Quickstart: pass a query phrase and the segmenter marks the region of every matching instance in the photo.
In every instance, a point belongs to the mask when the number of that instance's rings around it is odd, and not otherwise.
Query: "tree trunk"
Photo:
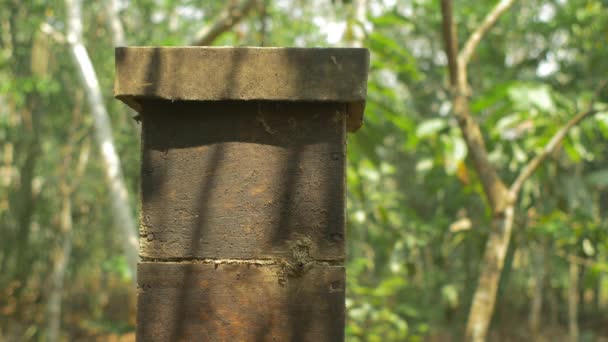
[[[128,194],[121,168],[121,163],[113,143],[112,129],[109,116],[105,106],[96,73],[85,47],[82,42],[82,35],[81,0],[65,0],[68,11],[68,39],[72,56],[87,94],[89,105],[94,121],[94,135],[101,152],[104,169],[108,183],[112,206],[114,225],[119,231],[128,265],[134,280],[136,276],[136,267],[138,259],[138,245],[136,227],[137,227],[128,198]]]
[[[595,317],[599,314],[600,310],[600,305],[599,299],[601,288],[601,279],[602,271],[595,278],[592,287],[592,296],[589,303],[590,309],[590,314]],[[597,251],[601,248],[600,243],[602,240],[601,235],[597,234],[593,240],[594,250]],[[596,252],[595,255],[595,264],[602,264],[602,259],[601,254]],[[601,224],[601,218],[598,217],[598,224]],[[589,270],[590,273],[594,273],[591,267]]]
[[[61,230],[64,238],[63,245],[56,259],[51,282],[52,287],[49,296],[48,309],[47,342],[55,342],[59,341],[61,321],[61,304],[64,284],[64,280],[67,267],[70,258],[72,246],[72,217],[71,195],[69,192],[64,195],[60,219]]]
[[[367,4],[368,0],[355,0],[352,2],[353,10],[353,17],[354,21],[350,25],[351,36],[349,37],[348,45],[351,47],[361,47],[364,45],[365,37],[364,25],[366,20],[367,14]]]
[[[549,313],[548,314],[549,325],[553,327],[559,324],[560,307],[559,309],[559,295],[557,289],[554,289],[548,285],[547,290],[547,301]],[[551,282],[549,278],[547,282],[550,285]]]
[[[198,31],[195,36],[190,45],[204,46],[211,45],[218,37],[232,28],[244,18],[255,6],[257,0],[245,0],[239,4],[235,4],[235,2],[227,2],[227,5],[221,13],[216,16],[217,20]]]
[[[594,314],[599,314],[603,308],[602,297],[602,286],[604,279],[604,273],[599,273],[598,278],[594,287]],[[600,258],[598,258],[598,262],[602,262]]]
[[[481,342],[485,341],[495,306],[496,294],[505,258],[508,248],[512,230],[514,215],[514,205],[506,207],[503,214],[494,219],[486,244],[479,277],[478,285],[474,295],[470,311],[465,334],[465,341]]]
[[[36,206],[36,197],[33,193],[33,184],[36,174],[36,169],[40,152],[40,118],[41,114],[37,94],[32,94],[27,97],[28,99],[27,103],[28,109],[24,109],[23,116],[26,122],[24,136],[26,136],[21,153],[25,153],[25,159],[19,170],[20,180],[20,189],[14,193],[14,197],[8,199],[15,204],[11,207],[15,209],[17,225],[16,240],[15,247],[16,255],[13,272],[13,279],[18,282],[18,286],[14,293],[15,298],[19,298],[22,292],[26,287],[30,276],[31,264],[31,251],[28,247],[30,241],[31,227],[35,212]]]
[[[578,291],[579,267],[577,263],[571,262],[569,269],[569,280],[568,303],[568,318],[569,340],[571,342],[577,342],[579,337],[578,316],[578,308],[579,296]]]
[[[533,340],[538,340],[539,336],[539,329],[541,321],[542,306],[543,300],[543,292],[545,281],[544,277],[545,267],[545,255],[546,247],[544,242],[541,242],[541,246],[534,246],[530,251],[532,254],[533,289],[533,296],[530,310],[529,323],[530,333]]]
[[[121,24],[119,13],[119,0],[108,0],[106,6],[107,14],[108,26],[112,35],[112,42],[115,47],[120,46],[125,46],[126,44],[125,35],[122,23]]]
[[[24,149],[25,159],[19,170],[20,180],[20,190],[16,195],[15,208],[17,219],[17,228],[16,249],[17,253],[15,269],[16,274],[15,278],[22,282],[21,287],[26,280],[29,267],[25,266],[29,264],[29,253],[28,246],[30,234],[30,228],[35,209],[35,200],[32,195],[32,183],[35,177],[35,172],[36,166],[39,156],[39,133],[37,128],[38,124],[38,118],[35,109],[29,115],[32,121],[32,127],[28,128],[24,135],[30,135],[26,140]]]

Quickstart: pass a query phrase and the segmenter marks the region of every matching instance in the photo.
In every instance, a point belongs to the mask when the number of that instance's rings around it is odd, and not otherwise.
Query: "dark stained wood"
[[[137,340],[142,342],[193,341],[304,341],[319,342],[344,340],[344,297],[345,275],[344,268],[340,266],[313,266],[302,274],[286,277],[280,266],[261,266],[237,264],[229,265],[166,263],[143,263],[139,265],[138,275],[139,283]]]
[[[116,70],[115,95],[139,112],[142,122],[142,147],[140,235],[140,254],[143,260],[138,267],[138,301],[137,340],[149,342],[198,341],[344,341],[345,184],[346,130],[354,131],[362,125],[369,55],[366,49],[239,48],[167,48],[131,47],[116,49]]]
[[[214,258],[249,259],[263,259],[292,256],[294,246],[304,247],[310,258],[318,260],[344,260],[344,224],[346,104],[332,103],[270,102],[251,101],[187,102],[154,101],[148,100],[143,111],[142,205],[140,253],[142,257],[154,259]]]
[[[367,71],[369,63],[369,53],[367,49],[357,48],[311,48],[209,47],[119,47],[115,50],[116,61],[115,96],[139,112],[150,99],[161,99],[168,102],[183,100],[196,101],[288,101],[301,103],[310,102],[339,102],[348,105],[348,129],[353,132],[361,126],[367,87]]]

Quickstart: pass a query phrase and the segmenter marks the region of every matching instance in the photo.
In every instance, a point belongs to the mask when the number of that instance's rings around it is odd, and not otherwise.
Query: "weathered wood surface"
[[[345,135],[346,105],[335,103],[242,102],[188,102],[148,101],[143,113],[142,205],[140,255],[145,258],[171,260],[189,258],[262,259],[293,256],[293,246],[304,246],[313,260],[344,260],[345,190]]]
[[[140,221],[140,255],[143,261],[138,268],[138,309],[137,340],[146,342],[205,341],[344,341],[345,175],[346,131],[355,131],[362,125],[369,55],[366,49],[234,48],[183,47],[179,48],[129,47],[116,49],[116,70],[115,95],[140,113],[143,121],[142,138],[142,206]]]
[[[301,275],[288,275],[281,266],[260,266],[239,264],[225,265],[173,263],[141,263],[139,267],[138,277],[139,281],[137,340],[146,342],[203,341],[304,341],[319,342],[344,340],[344,288],[345,277],[344,268],[340,266],[313,266]]]
[[[197,101],[223,101],[228,100],[249,101],[336,102],[348,104],[348,131],[354,131],[361,126],[367,87],[367,72],[369,61],[368,49],[356,48],[319,48],[223,47],[120,47],[115,50],[116,63],[115,95],[139,112],[149,99],[161,99],[169,102],[186,100]]]

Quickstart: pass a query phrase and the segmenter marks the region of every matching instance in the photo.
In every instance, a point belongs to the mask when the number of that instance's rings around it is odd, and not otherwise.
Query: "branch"
[[[65,0],[67,12],[67,41],[69,45],[72,58],[85,91],[93,120],[94,136],[101,153],[103,167],[108,184],[113,208],[112,212],[115,228],[122,234],[121,239],[129,268],[132,273],[134,282],[136,279],[136,267],[138,259],[138,244],[136,226],[136,221],[132,214],[128,196],[128,192],[122,172],[121,162],[114,145],[110,118],[105,104],[96,72],[83,41],[82,0]]]
[[[119,10],[119,4],[118,0],[108,0],[106,4],[107,16],[108,25],[110,29],[112,36],[113,46],[127,46],[126,42],[124,30],[123,26],[120,19]]]
[[[463,48],[458,56],[459,82],[464,91],[468,92],[467,73],[467,66],[477,46],[483,37],[494,25],[502,14],[505,12],[514,4],[515,0],[501,0],[484,19],[480,26],[471,34],[465,43]]]
[[[217,20],[213,23],[203,28],[196,33],[191,45],[202,46],[207,46],[212,44],[215,39],[235,26],[239,21],[243,19],[254,6],[257,0],[245,0],[239,5],[234,5],[235,1],[230,1],[222,12],[218,16]]]
[[[450,76],[450,82],[453,101],[453,112],[458,122],[476,171],[481,181],[484,192],[491,206],[492,210],[495,214],[500,213],[504,210],[509,199],[505,196],[507,189],[504,183],[500,178],[494,167],[488,159],[488,154],[483,136],[479,127],[471,115],[469,106],[468,91],[466,83],[466,64],[462,70],[459,66],[457,55],[457,39],[456,28],[453,22],[452,15],[452,0],[442,0],[441,2],[443,33]]]
[[[457,86],[458,73],[457,64],[457,54],[458,46],[456,28],[453,22],[452,13],[453,13],[451,0],[442,0],[441,3],[442,23],[443,35],[446,53],[448,60],[448,65],[450,80],[450,84],[452,88]]]
[[[576,114],[568,123],[558,130],[538,155],[528,162],[521,171],[511,186],[509,191],[514,197],[518,194],[522,187],[524,182],[533,174],[547,157],[554,152],[567,135],[571,128],[575,126],[585,118],[595,113],[593,106],[597,98],[606,85],[606,81],[602,81],[596,89],[590,103],[586,109]]]
[[[469,37],[459,55],[459,57],[464,65],[467,65],[475,49],[483,37],[495,24],[501,15],[509,9],[514,4],[515,0],[501,0],[484,19],[482,23],[475,30]]]
[[[349,22],[350,37],[347,37],[347,46],[352,47],[363,47],[366,35],[365,28],[364,28],[366,20],[367,14],[368,0],[354,0],[351,5],[353,6],[353,20]]]

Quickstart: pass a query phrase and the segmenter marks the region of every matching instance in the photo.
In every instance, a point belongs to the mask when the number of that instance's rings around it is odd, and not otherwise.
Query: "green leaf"
[[[583,251],[587,256],[591,256],[595,255],[595,249],[589,239],[585,239],[582,241],[582,245]]]
[[[551,90],[547,85],[541,84],[536,84],[516,83],[509,88],[508,92],[508,96],[518,109],[523,110],[527,110],[531,108],[536,108],[541,111],[550,113],[556,110],[554,101],[551,94]]]
[[[446,127],[447,127],[447,123],[446,119],[440,118],[434,118],[421,123],[416,130],[416,136],[420,138],[435,135],[440,131]]]
[[[449,306],[453,308],[457,307],[459,302],[459,298],[457,288],[452,284],[448,284],[444,286],[443,286],[441,290],[442,297],[446,300]]]

